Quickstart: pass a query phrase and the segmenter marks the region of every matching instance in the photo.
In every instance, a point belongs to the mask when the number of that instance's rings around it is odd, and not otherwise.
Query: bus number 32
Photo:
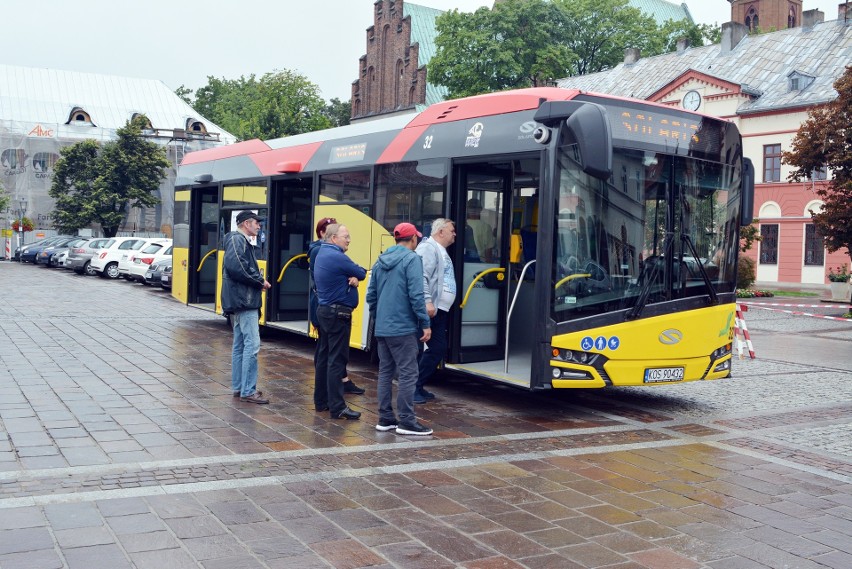
[[[423,147],[425,149],[431,149],[433,139],[433,135],[429,135],[425,137]]]

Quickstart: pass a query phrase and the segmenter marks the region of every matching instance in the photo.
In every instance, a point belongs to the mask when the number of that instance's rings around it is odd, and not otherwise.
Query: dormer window
[[[90,116],[88,112],[83,109],[79,107],[75,107],[69,115],[68,121],[65,123],[67,124],[83,126],[95,126],[92,121]]]
[[[132,113],[131,122],[135,121],[136,119],[141,117],[144,121],[143,130],[153,130],[152,124],[150,120],[147,116],[142,113]]]
[[[186,128],[187,132],[193,133],[201,135],[207,135],[207,130],[205,125],[200,121],[193,119],[188,119],[186,124]]]
[[[797,71],[793,71],[788,76],[788,92],[805,90],[814,80],[814,77]]]

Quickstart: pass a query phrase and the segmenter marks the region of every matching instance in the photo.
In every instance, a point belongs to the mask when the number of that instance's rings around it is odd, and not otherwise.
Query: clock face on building
[[[701,96],[698,92],[694,90],[689,90],[684,96],[682,100],[682,107],[687,110],[696,111],[699,107],[701,103]]]

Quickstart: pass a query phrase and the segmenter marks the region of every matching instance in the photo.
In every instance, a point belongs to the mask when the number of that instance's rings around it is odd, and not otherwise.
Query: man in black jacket
[[[241,401],[259,404],[268,404],[270,400],[262,398],[262,392],[257,391],[257,356],[260,346],[259,323],[259,313],[262,302],[262,292],[269,289],[271,285],[261,274],[258,269],[255,247],[250,240],[257,237],[262,219],[252,211],[247,210],[239,213],[236,218],[237,230],[227,233],[224,238],[224,257],[221,299],[224,313],[231,315],[234,332],[232,359],[232,390],[235,397],[239,396]]]

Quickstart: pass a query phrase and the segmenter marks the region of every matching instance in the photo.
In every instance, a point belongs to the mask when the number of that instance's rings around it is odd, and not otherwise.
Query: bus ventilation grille
[[[444,119],[452,113],[457,107],[457,105],[453,105],[455,106],[451,106],[446,110],[439,116],[438,115],[437,120],[441,120]]]

